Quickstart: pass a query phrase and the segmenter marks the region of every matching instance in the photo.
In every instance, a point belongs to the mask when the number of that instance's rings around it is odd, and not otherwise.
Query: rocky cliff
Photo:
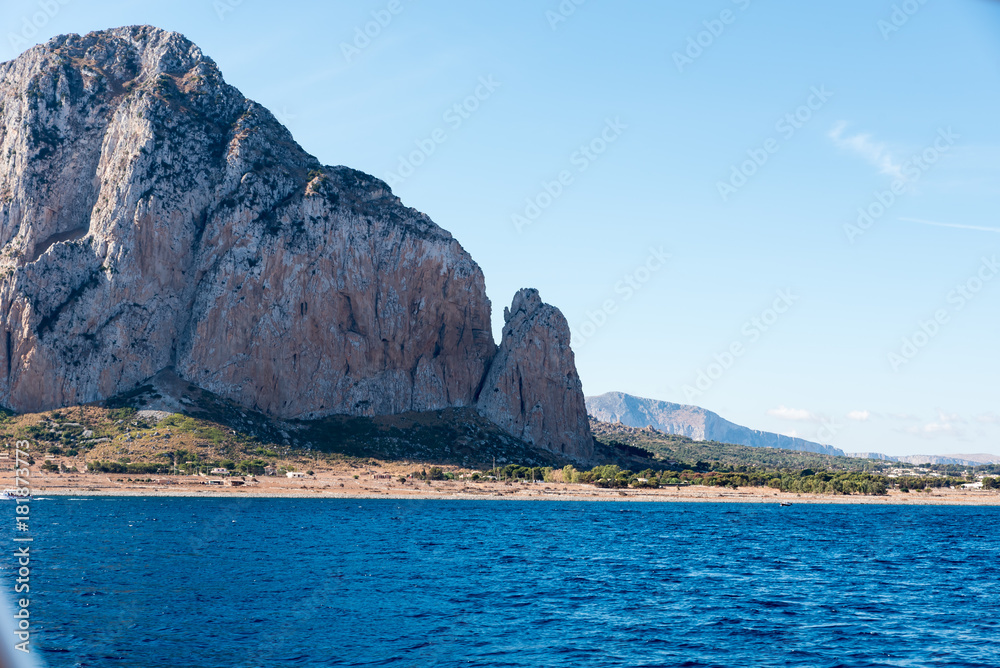
[[[325,166],[301,149],[271,114],[225,83],[215,63],[181,35],[149,27],[131,27],[53,39],[0,66],[0,394],[0,403],[23,412],[103,399],[127,390],[166,368],[188,382],[276,417],[312,418],[334,414],[379,415],[473,405],[497,349],[490,330],[490,306],[480,268],[453,237],[422,214],[403,205],[383,182],[350,168]],[[543,404],[547,378],[523,378]],[[550,426],[567,431],[555,407],[546,406]],[[537,337],[562,336],[535,328]]]
[[[542,302],[536,289],[522,289],[515,295],[511,307],[505,310],[501,345],[484,382],[478,403],[480,413],[522,440],[542,448],[583,461],[589,461],[594,455],[594,444],[590,432],[580,379],[575,368],[574,355],[570,347],[570,331],[567,321],[558,309]]]
[[[683,405],[643,398],[617,392],[586,398],[586,405],[590,414],[600,421],[618,423],[633,427],[651,426],[666,433],[682,435],[697,441],[707,440],[753,447],[769,447],[811,452],[839,456],[846,454],[840,449],[806,440],[748,428],[733,423],[708,410],[695,406]]]

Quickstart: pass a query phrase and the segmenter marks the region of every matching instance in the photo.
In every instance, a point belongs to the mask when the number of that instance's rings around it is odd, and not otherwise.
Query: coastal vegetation
[[[378,418],[340,416],[311,422],[271,421],[267,417],[191,389],[193,401],[184,414],[141,409],[143,390],[109,406],[88,405],[31,415],[0,414],[0,440],[9,447],[21,438],[33,442],[32,455],[45,472],[153,476],[210,474],[214,469],[225,469],[229,475],[254,476],[337,467],[369,471],[390,461],[418,463],[408,478],[430,484],[459,478],[470,483],[490,481],[576,484],[615,489],[649,489],[691,486],[768,488],[793,493],[861,495],[884,495],[890,490],[913,492],[971,484],[980,478],[984,489],[1000,489],[1000,478],[983,474],[1000,473],[1000,467],[921,466],[693,440],[652,430],[597,423],[594,428],[598,453],[608,464],[581,470],[549,453],[540,452],[506,437],[472,414],[454,410]]]
[[[597,466],[589,470],[579,471],[569,464],[561,469],[509,465],[502,468],[491,469],[483,475],[475,473],[470,476],[470,480],[491,479],[514,481],[559,482],[591,485],[601,488],[630,488],[634,489],[691,486],[725,487],[735,489],[742,487],[767,487],[781,492],[845,495],[884,495],[891,489],[919,491],[961,486],[970,482],[972,478],[934,475],[898,477],[877,473],[834,471],[753,469],[749,470],[715,470],[710,467],[699,469],[680,467],[655,469],[649,468],[637,472],[614,465]],[[1000,480],[987,478],[989,487],[984,480],[984,488],[1000,488]],[[441,479],[427,473],[416,476],[428,479]]]

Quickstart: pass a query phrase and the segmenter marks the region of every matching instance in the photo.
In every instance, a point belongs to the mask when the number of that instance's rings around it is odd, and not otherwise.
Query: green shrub
[[[108,412],[108,416],[111,420],[116,421],[120,420],[127,421],[133,418],[137,412],[135,408],[129,407],[122,408],[114,409]]]

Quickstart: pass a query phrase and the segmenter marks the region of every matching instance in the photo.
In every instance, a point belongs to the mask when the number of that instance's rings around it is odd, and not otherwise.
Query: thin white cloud
[[[936,421],[925,424],[921,426],[908,427],[904,431],[909,434],[929,439],[946,438],[960,440],[966,440],[967,436],[965,432],[961,427],[949,422]]]
[[[950,433],[955,431],[955,427],[949,423],[929,423],[922,428],[923,433],[931,434],[940,433]]]
[[[1000,424],[1000,415],[992,413],[985,413],[987,414],[982,414],[976,417],[977,421],[984,424]]]
[[[912,222],[924,225],[933,226],[989,232],[1000,233],[1000,228],[996,228],[952,223],[946,223],[907,217],[901,217],[897,219],[906,222]]]
[[[910,427],[906,429],[906,432],[917,435],[927,435],[927,436],[945,433],[951,433],[955,431],[955,427],[948,423],[944,423],[932,422],[919,427]]]
[[[870,411],[866,410],[854,410],[856,411],[851,411],[847,414],[847,418],[854,421],[860,421],[862,422],[870,420],[871,415]]]
[[[870,134],[860,133],[849,136],[843,136],[847,125],[846,121],[838,121],[827,134],[838,148],[854,152],[879,169],[881,173],[904,180],[901,162],[895,159],[884,143],[875,141]]]
[[[780,405],[777,409],[768,409],[767,414],[780,419],[792,421],[819,421],[819,417],[807,410],[790,408]]]

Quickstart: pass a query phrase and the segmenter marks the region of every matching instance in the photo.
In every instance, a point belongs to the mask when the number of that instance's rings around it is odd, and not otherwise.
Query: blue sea
[[[997,508],[753,504],[134,498],[56,498],[33,501],[32,617],[37,649],[49,667],[491,666],[739,666],[1000,666],[1000,545]],[[7,588],[13,558],[0,557]]]

